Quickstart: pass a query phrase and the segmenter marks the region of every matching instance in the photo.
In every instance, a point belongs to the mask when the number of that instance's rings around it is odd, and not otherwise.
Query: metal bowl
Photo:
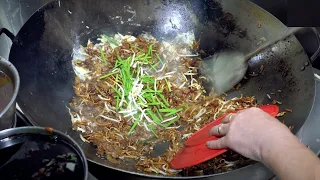
[[[19,90],[20,83],[20,79],[19,74],[17,70],[12,63],[8,61],[1,57],[0,58],[0,71],[4,72],[7,76],[9,76],[13,83],[14,88],[12,97],[6,107],[1,111],[0,112],[0,130],[2,130],[14,127],[15,126],[16,116],[15,112],[16,110],[16,98],[18,94]]]
[[[0,150],[3,154],[0,159],[0,171],[8,172],[2,169],[10,163],[9,169],[13,165],[15,170],[11,173],[14,174],[24,174],[19,176],[19,177],[40,172],[41,168],[48,170],[48,163],[44,163],[44,160],[48,160],[58,164],[55,158],[62,155],[68,156],[66,152],[74,154],[75,162],[77,163],[72,163],[75,168],[71,171],[65,170],[64,172],[72,172],[73,176],[75,172],[79,177],[75,178],[86,180],[88,176],[88,165],[84,154],[80,147],[68,136],[51,128],[35,127],[18,127],[20,128],[15,128],[4,130],[0,132]],[[63,168],[67,169],[67,163],[65,163]],[[8,176],[12,176],[10,171]],[[22,177],[25,179],[31,177]],[[68,173],[64,173],[63,176]]]

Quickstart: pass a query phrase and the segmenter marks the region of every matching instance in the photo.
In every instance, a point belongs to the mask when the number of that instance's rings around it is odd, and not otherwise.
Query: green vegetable
[[[169,104],[165,98],[162,94],[158,94],[161,99],[162,99],[166,106],[169,106]]]
[[[171,109],[167,108],[169,109],[159,109],[159,112],[166,113],[167,113],[170,112],[168,113],[174,112],[177,110],[175,109]]]
[[[166,128],[173,124],[174,123],[178,120],[179,120],[179,117],[177,117],[168,122],[165,126]]]
[[[119,106],[119,96],[116,96],[116,110],[118,111],[120,107]]]
[[[157,129],[152,125],[147,125],[149,129],[154,135],[155,137],[159,138],[159,137],[155,132],[154,130]]]
[[[111,89],[112,88],[120,97],[122,93],[115,88],[114,86],[110,85]]]
[[[165,83],[157,82],[155,77],[147,74],[152,68],[155,72],[159,65],[164,63],[157,52],[154,56],[153,44],[149,44],[147,53],[138,47],[136,47],[133,42],[130,47],[138,49],[130,55],[122,56],[122,57],[118,54],[114,63],[113,72],[100,76],[100,79],[109,79],[106,77],[110,77],[114,78],[117,86],[109,85],[116,93],[115,99],[116,101],[116,112],[121,109],[126,110],[129,106],[132,107],[138,106],[138,109],[143,109],[143,112],[139,112],[133,115],[135,119],[127,135],[131,135],[140,121],[146,125],[149,130],[153,133],[155,137],[159,137],[156,133],[158,127],[164,128],[168,127],[180,118],[176,117],[168,122],[163,123],[165,117],[176,116],[177,113],[183,110],[183,108],[178,109],[170,107],[170,105],[164,96],[163,91],[165,85],[170,93],[172,91],[170,83],[167,78],[164,79]],[[115,40],[105,35],[104,36],[109,42],[114,44],[119,45]],[[104,52],[100,49],[101,56],[104,62],[107,62]],[[146,122],[146,118],[140,116],[145,116],[151,119],[154,123]],[[130,101],[129,98],[130,94],[132,95]],[[139,87],[144,87],[141,89],[137,88]],[[134,88],[134,85],[139,85]],[[120,105],[120,100],[121,102],[121,108]],[[134,64],[134,66],[130,65]]]
[[[166,117],[173,115],[183,110],[183,108],[179,108],[181,109],[175,110],[164,115]]]
[[[141,91],[144,93],[161,93],[164,91],[160,90],[155,90],[157,91],[154,90],[149,89]]]
[[[157,52],[156,55],[159,61],[163,64],[163,63],[159,55],[158,54]]]
[[[138,47],[133,45],[132,47],[133,47],[139,50],[140,51],[144,52],[144,50]]]
[[[152,103],[148,103],[146,104],[151,106],[154,105],[158,105],[162,104],[158,102],[154,102]]]
[[[153,55],[152,50],[152,45],[150,45],[148,51],[148,55],[152,55],[151,56]]]
[[[107,63],[107,61],[104,53],[101,47],[100,52],[100,53],[104,63]]]
[[[108,74],[101,76],[100,79],[103,79],[112,75],[119,73],[119,71],[114,71],[116,72],[112,72]]]
[[[145,53],[140,54],[139,56],[135,57],[135,60],[140,60],[144,55],[145,57]]]
[[[71,160],[76,162],[77,161],[77,157],[75,156],[71,156]]]
[[[151,110],[147,110],[148,113],[151,117],[154,122],[158,123],[162,122],[160,120]]]
[[[131,135],[135,128],[139,122],[141,120],[137,119],[136,119],[133,125],[130,130],[129,129],[128,135]]]
[[[156,109],[156,111],[158,115],[160,117],[161,123],[163,120],[161,113],[160,115],[159,109]]]
[[[158,67],[158,66],[161,62],[160,61],[158,62],[150,67],[152,67],[152,70],[153,68],[156,72],[156,67]]]
[[[106,38],[107,38],[109,42],[117,46],[119,46],[119,43],[112,38],[106,35],[102,35]]]
[[[171,93],[171,86],[166,77],[165,80],[165,81],[167,85],[169,93],[170,91]]]

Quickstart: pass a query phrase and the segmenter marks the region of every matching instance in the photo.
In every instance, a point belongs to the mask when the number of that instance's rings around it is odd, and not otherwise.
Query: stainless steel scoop
[[[247,61],[261,52],[267,48],[275,44],[279,41],[284,39],[294,33],[301,29],[301,27],[296,27],[290,29],[283,34],[265,43],[261,46],[255,50],[246,55],[240,52],[225,52],[217,53],[212,56],[208,57],[203,60],[203,64],[201,65],[200,70],[202,75],[206,76],[211,86],[210,86],[214,91],[216,95],[220,95],[225,92],[226,92],[232,88],[243,79],[247,70],[248,66]]]

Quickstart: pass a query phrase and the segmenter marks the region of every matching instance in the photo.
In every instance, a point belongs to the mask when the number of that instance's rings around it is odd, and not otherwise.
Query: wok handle
[[[302,29],[304,28],[302,27],[294,27],[290,29],[283,34],[281,34],[281,35],[270,40],[266,43],[262,45],[263,46],[257,48],[257,49],[250,53],[246,55],[244,59],[245,59],[245,61],[249,60],[253,57],[267,48],[268,48],[273,45],[277,43],[277,42],[282,40],[293,34]]]
[[[316,51],[311,57],[310,60],[312,64],[319,55],[320,53],[320,35],[318,31],[315,27],[312,27],[313,32],[315,33],[318,45],[318,49]]]
[[[8,29],[4,28],[0,28],[0,36],[1,36],[3,32],[6,36],[7,34],[7,37],[9,37],[13,43],[15,37],[13,33],[11,33]]]
[[[26,118],[28,117],[25,117],[25,116],[20,110],[16,109],[16,114],[19,119],[24,125],[25,126],[33,126],[31,122]]]

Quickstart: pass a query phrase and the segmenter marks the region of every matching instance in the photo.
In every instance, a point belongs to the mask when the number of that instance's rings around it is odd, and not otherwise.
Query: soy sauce
[[[7,106],[10,101],[12,96],[13,96],[14,86],[12,81],[9,76],[7,76],[4,72],[0,71],[0,112]]]
[[[74,149],[70,145],[63,141],[46,136],[36,135],[22,135],[24,136],[19,136],[0,141],[0,147],[5,147],[5,148],[0,149],[0,171],[1,179],[10,180],[42,180],[77,179],[84,179],[84,169],[81,158]],[[73,166],[73,168],[67,168],[67,163]],[[10,143],[14,145],[6,147]]]

